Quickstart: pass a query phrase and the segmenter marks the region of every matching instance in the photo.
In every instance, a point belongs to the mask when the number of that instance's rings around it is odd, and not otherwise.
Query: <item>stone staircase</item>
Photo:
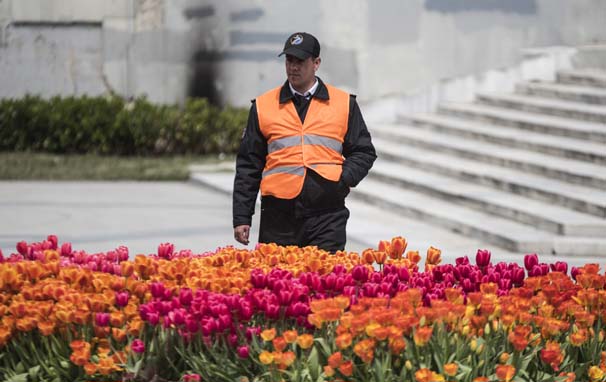
[[[461,234],[483,240],[514,252],[549,254],[560,256],[606,256],[606,71],[586,70],[559,71],[556,82],[531,82],[518,84],[515,94],[478,94],[473,104],[441,104],[436,113],[403,117],[396,124],[372,125],[371,132],[379,157],[369,176],[352,193],[353,197],[405,216],[416,218]]]

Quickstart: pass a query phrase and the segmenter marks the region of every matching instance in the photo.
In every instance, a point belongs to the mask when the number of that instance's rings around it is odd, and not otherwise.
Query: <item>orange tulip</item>
[[[55,323],[50,321],[39,321],[37,325],[38,329],[43,336],[47,336],[51,335],[54,331],[55,327]]]
[[[325,366],[323,366],[324,373],[327,377],[331,377],[335,375],[335,370],[331,367],[327,365]]]
[[[400,236],[392,238],[390,248],[389,255],[391,259],[400,259],[405,251],[408,243],[406,239]]]
[[[263,365],[268,365],[272,363],[274,360],[274,355],[271,353],[267,351],[262,351],[259,355],[259,359],[261,363],[265,364]]]
[[[283,336],[286,342],[290,344],[296,342],[298,335],[297,331],[295,330],[289,330],[284,332],[283,331]]]
[[[598,367],[596,366],[591,366],[588,371],[588,374],[591,382],[593,382],[602,381],[606,375],[606,373]]]
[[[516,371],[515,367],[511,365],[502,365],[500,364],[496,366],[496,375],[500,382],[501,381],[508,382],[512,380],[515,375]]]
[[[282,337],[277,337],[272,340],[273,347],[274,346],[275,351],[281,352],[286,348],[287,344],[286,340]]]
[[[390,339],[389,342],[389,347],[392,353],[397,355],[398,354],[405,350],[406,346],[406,342],[403,337],[395,337],[397,338]]]
[[[289,351],[281,354],[280,361],[281,365],[288,367],[289,366],[295,361],[296,357],[295,353],[291,351]]]
[[[366,264],[372,265],[375,261],[374,252],[372,249],[367,249],[362,252],[362,258]]]
[[[337,369],[343,362],[343,357],[341,352],[335,352],[329,356],[327,361],[329,366],[333,368],[333,369]]]
[[[406,255],[406,258],[413,264],[417,264],[420,262],[421,258],[421,257],[418,251],[408,251]]]
[[[97,366],[95,363],[87,362],[84,366],[85,373],[88,375],[94,375],[97,371]]]
[[[558,371],[559,367],[562,362],[564,358],[559,343],[552,341],[548,341],[545,346],[545,348],[541,350],[540,355],[541,360],[546,363],[550,365],[554,371]]]
[[[275,338],[276,334],[276,329],[274,328],[270,328],[272,329],[267,329],[262,331],[260,336],[263,340],[268,342],[271,341]]]
[[[449,363],[444,365],[444,372],[447,376],[452,377],[454,377],[456,374],[458,370],[458,365],[455,363]]]
[[[381,240],[378,245],[378,251],[380,252],[389,253],[390,251],[390,242],[385,240]]]
[[[0,347],[2,347],[8,343],[8,340],[11,338],[12,334],[11,328],[3,325],[0,325]]]
[[[302,348],[302,349],[306,349],[310,348],[313,344],[314,340],[314,337],[310,334],[303,334],[298,336],[297,341],[298,346]]]
[[[350,360],[343,362],[339,367],[338,369],[341,374],[348,377],[352,375],[353,373],[353,362]]]
[[[374,255],[376,263],[380,265],[385,263],[385,262],[387,258],[388,252],[382,251],[374,251]]]
[[[431,337],[433,333],[433,327],[431,327],[425,326],[427,327],[422,327],[418,328],[414,334],[414,339],[415,345],[419,346],[423,346],[427,344]]]
[[[427,251],[427,253],[426,264],[433,265],[438,265],[441,261],[441,250],[436,248],[432,246],[430,246],[430,247]]]
[[[352,343],[353,339],[351,334],[349,333],[344,333],[336,337],[335,341],[336,347],[342,350],[348,348]]]

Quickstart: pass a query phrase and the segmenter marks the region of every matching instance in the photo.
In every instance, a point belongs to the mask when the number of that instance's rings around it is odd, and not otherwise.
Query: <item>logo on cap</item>
[[[295,35],[291,38],[290,43],[292,45],[298,45],[302,43],[303,41],[303,36],[299,34]]]

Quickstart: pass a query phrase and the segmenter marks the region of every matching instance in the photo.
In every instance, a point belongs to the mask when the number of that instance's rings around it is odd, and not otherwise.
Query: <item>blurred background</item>
[[[288,35],[298,30],[314,34],[322,45],[320,78],[357,95],[380,157],[367,182],[351,195],[350,249],[360,250],[401,233],[421,249],[434,245],[450,250],[451,256],[473,255],[478,248],[489,247],[512,259],[523,253],[534,252],[582,261],[606,254],[606,4],[603,0],[309,0],[217,1],[193,0],[0,0],[0,193],[2,197],[0,246],[8,254],[18,240],[41,240],[52,233],[92,251],[127,243],[136,252],[152,252],[161,240],[200,252],[232,243],[230,199],[234,157],[251,99],[285,81],[283,59],[277,57]],[[223,192],[207,196],[195,184]],[[133,181],[165,181],[138,187]],[[62,180],[68,183],[50,184],[47,180]],[[115,183],[86,183],[92,180]]]

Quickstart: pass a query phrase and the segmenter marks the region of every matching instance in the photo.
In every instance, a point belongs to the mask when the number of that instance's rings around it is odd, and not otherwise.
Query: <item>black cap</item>
[[[317,39],[311,34],[303,32],[298,32],[293,34],[287,39],[283,51],[278,55],[281,56],[285,54],[294,56],[300,59],[304,60],[310,57],[319,57],[320,53],[320,45]]]

